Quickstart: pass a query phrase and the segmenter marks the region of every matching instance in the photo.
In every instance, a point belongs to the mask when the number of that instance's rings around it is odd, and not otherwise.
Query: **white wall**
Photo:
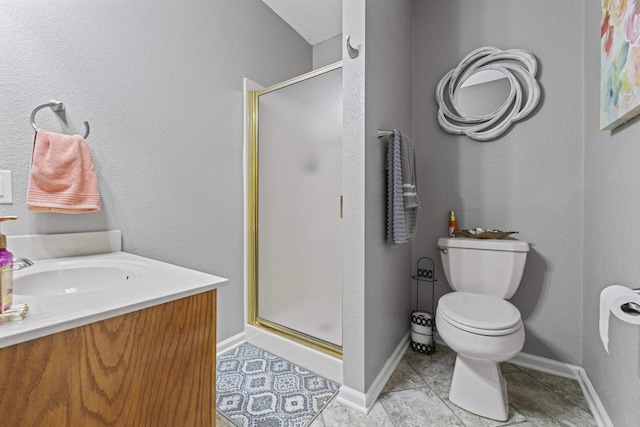
[[[0,169],[13,170],[14,205],[0,205],[0,215],[18,214],[19,221],[2,227],[8,235],[122,229],[124,250],[230,278],[230,285],[219,291],[218,318],[218,341],[243,331],[243,202],[242,147],[243,115],[242,78],[246,76],[267,86],[310,71],[312,63],[311,46],[259,0],[214,1],[86,1],[74,0],[17,2],[0,0],[0,83],[2,98],[0,105]],[[75,215],[33,213],[26,211],[25,201],[33,132],[28,120],[33,108],[54,98],[66,103],[71,130],[82,130],[82,120],[91,124],[90,146],[97,166],[103,209],[99,213]],[[59,132],[58,119],[51,111],[41,110],[36,117],[40,127]]]
[[[414,1],[413,26],[414,71],[413,135],[418,147],[419,196],[423,204],[417,237],[413,246],[413,257],[430,256],[436,261],[437,296],[449,291],[436,247],[437,238],[447,234],[449,210],[455,209],[459,228],[480,227],[520,231],[516,237],[532,244],[521,286],[511,301],[520,309],[526,329],[525,352],[578,365],[582,365],[582,323],[583,149],[583,9],[573,2],[504,0],[452,0],[446,2]],[[542,100],[532,116],[514,126],[507,134],[492,142],[483,143],[445,133],[440,129],[436,119],[437,108],[434,91],[439,79],[472,50],[485,45],[506,49],[517,48],[528,50],[538,58]],[[426,292],[422,304],[428,308],[431,303]]]
[[[600,2],[585,2],[586,16],[584,29],[585,111],[584,131],[585,163],[584,190],[585,194],[584,255],[584,367],[606,409],[611,420],[616,427],[637,426],[640,415],[639,397],[640,393],[640,334],[637,326],[626,324],[611,316],[609,328],[609,355],[605,351],[599,337],[598,326],[598,314],[599,294],[607,285],[618,284],[633,288],[640,287],[640,201],[638,194],[640,179],[640,169],[638,162],[640,155],[640,122],[636,118],[612,131],[599,131],[600,67],[600,40],[598,31],[600,23]]]

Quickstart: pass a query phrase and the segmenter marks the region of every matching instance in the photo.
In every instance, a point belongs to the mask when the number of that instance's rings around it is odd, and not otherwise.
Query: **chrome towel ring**
[[[53,100],[52,99],[49,103],[43,104],[35,108],[32,112],[30,117],[30,121],[32,126],[37,133],[38,129],[35,123],[35,116],[38,111],[44,108],[49,107],[56,113],[60,113],[64,111],[65,108],[63,103]],[[84,124],[85,128],[85,132],[84,136],[85,140],[89,135],[90,129],[88,122],[85,121]]]

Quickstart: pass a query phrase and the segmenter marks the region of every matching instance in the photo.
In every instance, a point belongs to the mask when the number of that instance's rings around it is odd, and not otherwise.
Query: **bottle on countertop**
[[[0,309],[0,313],[3,313],[11,307],[13,298],[13,254],[6,249],[6,236],[0,233],[0,296],[1,300]],[[8,220],[16,220],[17,216],[0,216],[0,222]]]
[[[453,210],[450,211],[449,226],[449,236],[454,237],[457,226],[455,214]]]

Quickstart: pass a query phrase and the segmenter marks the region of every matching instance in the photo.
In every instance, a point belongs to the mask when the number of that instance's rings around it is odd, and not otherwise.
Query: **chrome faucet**
[[[13,270],[15,271],[23,269],[31,266],[34,264],[31,260],[24,258],[14,258],[13,261]]]

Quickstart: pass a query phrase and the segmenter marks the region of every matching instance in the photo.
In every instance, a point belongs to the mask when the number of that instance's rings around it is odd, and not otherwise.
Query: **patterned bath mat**
[[[339,385],[304,369],[292,363],[245,342],[240,346],[218,357],[216,389],[217,399],[217,410],[234,424],[243,427],[303,427],[308,425],[338,391]]]

